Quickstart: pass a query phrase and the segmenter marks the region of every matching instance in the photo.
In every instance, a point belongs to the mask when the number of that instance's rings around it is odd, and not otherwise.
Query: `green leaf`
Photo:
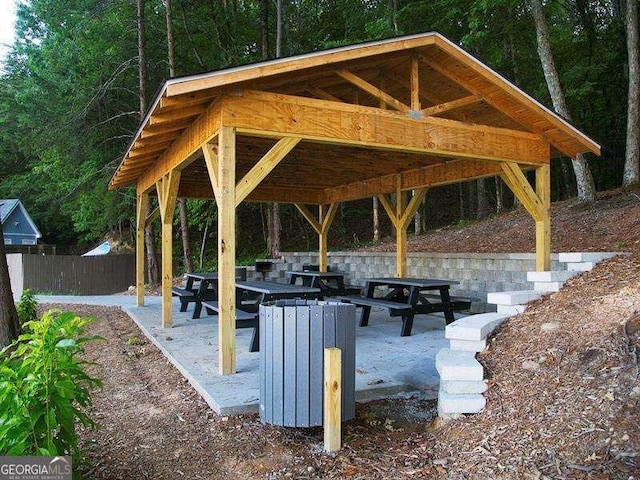
[[[76,388],[72,381],[67,380],[67,381],[58,382],[56,385],[56,389],[59,395],[63,398],[71,399],[75,398]]]
[[[66,338],[57,342],[56,347],[61,348],[66,348],[75,347],[78,345],[77,344],[75,340],[70,338]]]

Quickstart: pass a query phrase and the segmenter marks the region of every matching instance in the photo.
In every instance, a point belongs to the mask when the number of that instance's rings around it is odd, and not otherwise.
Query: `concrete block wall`
[[[472,311],[477,312],[495,311],[496,307],[487,302],[487,293],[518,290],[529,290],[533,285],[527,281],[527,272],[535,269],[535,255],[527,253],[435,253],[422,252],[407,254],[407,276],[458,280],[460,284],[451,288],[451,295],[473,298]],[[328,263],[331,270],[344,273],[346,284],[363,287],[367,278],[395,276],[395,253],[347,252],[329,252]],[[265,280],[287,282],[286,270],[300,270],[306,264],[318,264],[318,255],[314,252],[287,252],[279,259],[269,261],[273,262],[273,269],[265,275]],[[552,257],[552,270],[560,269],[559,256],[555,253]],[[261,275],[255,276],[250,267],[248,277],[261,279]]]

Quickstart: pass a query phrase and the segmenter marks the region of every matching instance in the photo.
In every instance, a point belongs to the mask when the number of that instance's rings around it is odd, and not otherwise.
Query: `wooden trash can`
[[[260,416],[262,423],[293,427],[304,427],[321,426],[323,422],[324,348],[337,347],[342,351],[342,399],[341,403],[342,421],[353,419],[355,415],[355,305],[328,301],[304,300],[281,300],[260,306]]]

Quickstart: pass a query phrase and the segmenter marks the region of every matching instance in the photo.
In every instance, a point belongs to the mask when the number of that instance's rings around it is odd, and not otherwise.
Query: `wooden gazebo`
[[[438,33],[428,33],[344,47],[166,81],[108,186],[112,189],[135,184],[137,191],[137,279],[138,305],[144,304],[144,227],[157,216],[146,215],[150,194],[157,193],[162,230],[162,326],[171,327],[172,239],[173,213],[177,197],[215,198],[218,210],[218,232],[220,373],[235,373],[235,209],[243,201],[294,203],[319,234],[319,261],[321,269],[326,269],[328,231],[339,203],[378,195],[397,232],[397,276],[404,275],[406,267],[406,228],[428,187],[499,175],[536,221],[536,269],[550,269],[550,159],[585,152],[601,153],[598,144]],[[535,170],[535,186],[529,185],[524,170]]]

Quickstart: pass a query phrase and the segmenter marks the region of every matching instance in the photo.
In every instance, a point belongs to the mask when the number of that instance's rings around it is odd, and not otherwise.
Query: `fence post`
[[[328,452],[333,452],[341,449],[341,349],[334,347],[324,348],[324,419],[323,423],[324,427],[324,450]]]

